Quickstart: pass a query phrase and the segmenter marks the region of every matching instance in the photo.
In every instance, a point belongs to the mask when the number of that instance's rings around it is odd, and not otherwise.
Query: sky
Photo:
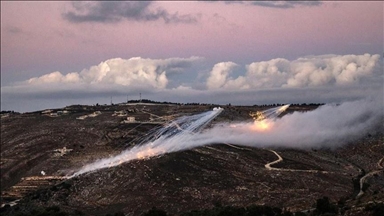
[[[1,1],[1,110],[24,112],[63,107],[74,104],[109,104],[111,100],[115,103],[139,99],[140,92],[143,98],[159,101],[208,103],[242,105],[278,103],[336,103],[370,97],[383,94],[383,36],[384,28],[383,17],[384,3],[379,1],[294,1],[234,1],[188,1],[170,2],[162,1],[76,2],[54,1],[50,2],[18,1]]]

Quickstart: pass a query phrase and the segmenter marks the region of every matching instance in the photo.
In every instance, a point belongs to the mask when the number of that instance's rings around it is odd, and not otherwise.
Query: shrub
[[[375,216],[380,216],[384,215],[384,203],[374,203],[367,205],[364,210],[367,211],[372,211],[372,215]]]
[[[143,216],[167,216],[167,213],[165,211],[158,209],[157,210],[154,206],[152,209],[142,215]]]
[[[321,214],[328,213],[337,213],[338,211],[338,209],[333,205],[329,202],[329,198],[328,197],[324,197],[319,199],[318,199],[316,203],[316,211]]]

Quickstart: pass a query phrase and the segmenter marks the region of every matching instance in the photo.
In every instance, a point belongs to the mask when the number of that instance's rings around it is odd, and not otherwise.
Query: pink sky
[[[193,56],[201,57],[202,61],[191,61],[192,67],[182,63],[182,73],[168,73],[166,90],[178,87],[205,90],[208,77],[216,63],[231,61],[236,65],[225,78],[230,83],[232,78],[240,83],[242,78],[246,76],[246,66],[252,63],[281,58],[292,61],[304,56],[315,55],[320,60],[325,58],[319,55],[335,54],[337,59],[349,58],[344,55],[383,54],[383,17],[384,3],[377,1],[365,2],[324,1],[320,4],[309,6],[297,5],[291,8],[280,8],[255,5],[248,1],[228,4],[221,2],[194,2],[190,1],[180,2],[153,2],[146,8],[151,16],[155,16],[157,11],[163,12],[163,18],[195,18],[196,22],[166,23],[162,18],[146,21],[141,17],[121,18],[120,22],[71,22],[62,15],[73,11],[79,18],[82,14],[69,2],[53,1],[49,2],[11,1],[1,1],[1,86],[7,87],[7,93],[13,93],[16,83],[54,73],[61,79],[71,72],[78,74],[83,70],[114,58],[129,59],[133,57],[149,58],[152,65],[158,58],[160,62],[185,61]],[[102,6],[100,11],[93,10],[95,16],[99,11],[105,17],[119,15],[119,10],[106,13]],[[129,6],[120,12],[125,16],[125,12],[130,10]],[[95,5],[101,5],[101,2],[90,2]],[[44,87],[45,91],[52,91]],[[361,56],[356,59],[366,58]],[[87,89],[83,86],[79,89]],[[375,61],[380,62],[381,58]],[[219,68],[225,70],[229,68]]]
[[[130,58],[136,56],[156,58],[202,56],[213,61],[231,61],[247,63],[254,61],[282,57],[293,59],[304,55],[319,54],[347,54],[378,53],[382,52],[383,34],[383,2],[324,2],[319,6],[282,9],[248,5],[200,2],[156,2],[151,8],[161,7],[171,13],[177,12],[181,15],[186,14],[200,14],[199,22],[192,24],[166,24],[161,20],[144,22],[124,20],[119,23],[106,24],[100,23],[71,23],[61,17],[61,13],[72,9],[69,2],[12,2],[1,2],[1,38],[2,74],[15,73],[22,77],[35,76],[27,74],[30,72],[42,74],[56,70],[80,70],[107,59],[114,57]]]

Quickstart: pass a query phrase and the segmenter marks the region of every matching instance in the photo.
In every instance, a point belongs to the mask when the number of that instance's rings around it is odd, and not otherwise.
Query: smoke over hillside
[[[252,122],[227,122],[215,125],[209,129],[201,131],[203,127],[221,113],[223,109],[219,108],[212,111],[190,116],[184,116],[164,126],[148,135],[141,143],[113,157],[103,159],[87,165],[74,173],[71,177],[104,168],[113,167],[132,160],[137,160],[151,157],[173,152],[186,150],[207,145],[228,143],[238,145],[250,146],[258,148],[271,147],[294,148],[301,148],[305,149],[326,147],[335,148],[348,143],[354,139],[359,138],[382,127],[383,117],[383,111],[379,100],[368,99],[343,103],[339,105],[324,105],[315,110],[306,112],[296,112],[286,115],[281,118],[275,117],[289,107],[288,105],[264,111],[267,118],[256,119]]]

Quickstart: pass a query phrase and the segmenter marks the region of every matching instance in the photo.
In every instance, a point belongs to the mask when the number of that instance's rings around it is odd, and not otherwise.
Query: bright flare
[[[264,131],[268,131],[272,128],[273,122],[266,119],[259,121],[255,121],[253,125],[251,126],[251,130],[262,132]]]
[[[250,112],[249,116],[250,115],[256,121],[260,121],[266,119],[274,119],[276,118],[290,106],[290,104],[288,104],[286,105],[281,106],[274,108],[269,109],[262,111]]]
[[[251,112],[250,115],[254,120],[254,124],[250,127],[252,131],[257,131],[261,132],[266,131],[272,130],[271,129],[273,125],[273,119],[275,119],[276,118],[290,106],[290,104],[289,104],[281,106],[262,111]]]
[[[215,108],[211,111],[210,111],[190,116],[184,116],[179,118],[167,125],[165,125],[152,131],[139,142],[139,144],[129,149],[124,151],[118,155],[109,158],[105,158],[86,165],[72,175],[67,177],[69,178],[104,168],[110,168],[132,160],[144,159],[164,154],[166,153],[184,150],[185,146],[182,145],[184,141],[194,139],[195,134],[199,133],[203,128],[224,110],[221,108]]]

